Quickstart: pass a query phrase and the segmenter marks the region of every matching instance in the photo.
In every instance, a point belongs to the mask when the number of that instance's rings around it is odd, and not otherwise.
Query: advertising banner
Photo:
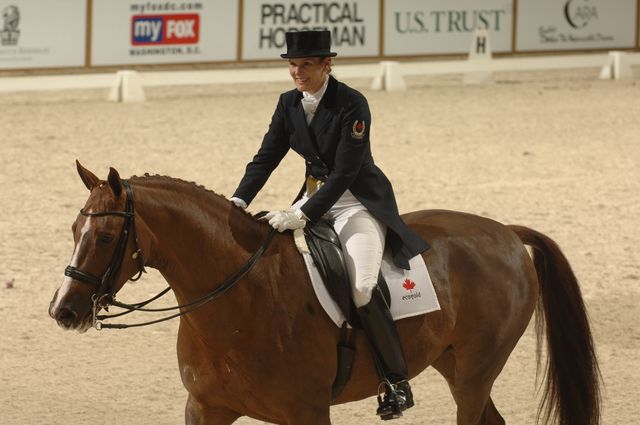
[[[488,29],[491,45],[494,52],[510,52],[512,47],[511,41],[513,12],[511,0],[477,0],[473,1],[463,0],[385,0],[384,5],[384,55],[418,55],[468,53],[476,29]]]
[[[518,0],[516,51],[573,50],[634,47],[635,43],[637,4],[637,0]]]
[[[38,0],[0,0],[0,69],[12,69],[54,67],[76,67],[85,65],[86,13],[86,0],[57,0],[53,2]]]
[[[267,59],[272,60],[280,58],[280,54],[286,51],[285,32],[290,31],[327,29],[332,32],[332,50],[338,53],[339,57],[356,57],[379,56],[379,0],[348,0],[329,2],[311,2],[291,0],[272,1],[268,0],[244,0],[242,59],[247,60]]]
[[[92,42],[91,65],[150,64],[228,61],[237,61],[238,1],[218,0],[185,1],[179,0],[169,1],[163,0],[149,1],[137,0],[93,0],[92,21]]]

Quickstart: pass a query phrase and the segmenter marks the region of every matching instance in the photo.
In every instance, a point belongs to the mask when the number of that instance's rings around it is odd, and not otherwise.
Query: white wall
[[[32,0],[0,0],[0,69],[38,68],[49,67],[80,67],[85,65],[86,15],[86,0],[58,0],[54,1]]]
[[[468,53],[475,27],[489,29],[491,47],[494,52],[560,51],[565,50],[585,51],[597,49],[638,48],[637,32],[638,0],[516,0],[503,0],[348,0],[319,1],[313,0],[243,0],[242,17],[238,0],[0,0],[0,69],[82,67],[89,61],[91,66],[228,62],[278,59],[280,54],[286,51],[285,32],[290,30],[329,29],[333,36],[333,48],[342,58],[412,56]],[[92,3],[91,22],[87,22],[88,1]],[[17,10],[20,18],[13,22],[9,12]],[[85,58],[89,41],[90,58]],[[86,40],[90,28],[92,40]]]

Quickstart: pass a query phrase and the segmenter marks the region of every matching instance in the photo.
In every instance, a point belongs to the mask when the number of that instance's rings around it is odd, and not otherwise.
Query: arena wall
[[[351,59],[420,58],[463,54],[468,52],[472,35],[477,27],[489,30],[493,53],[503,56],[553,52],[574,53],[613,50],[640,50],[639,24],[640,20],[640,0],[344,0],[328,2],[297,0],[58,0],[51,2],[36,0],[0,0],[0,71],[64,69],[79,71],[94,71],[109,67],[160,68],[182,64],[200,64],[206,66],[248,64],[275,60],[285,48],[284,33],[290,30],[327,28],[333,33],[334,50],[343,58]]]

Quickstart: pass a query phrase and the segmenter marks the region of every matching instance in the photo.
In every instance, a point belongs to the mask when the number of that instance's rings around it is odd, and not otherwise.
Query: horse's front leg
[[[291,412],[287,417],[284,422],[285,425],[331,425],[330,412],[330,408],[328,404],[327,406],[311,406],[301,407],[294,412]]]
[[[236,421],[240,415],[233,411],[223,407],[217,407],[205,406],[190,395],[188,398],[185,410],[185,425],[229,425]]]

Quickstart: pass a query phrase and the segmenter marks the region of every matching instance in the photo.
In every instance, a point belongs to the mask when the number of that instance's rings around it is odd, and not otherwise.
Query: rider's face
[[[289,60],[289,71],[291,76],[298,91],[306,91],[312,93],[318,92],[323,85],[331,62],[331,58],[293,58]]]

